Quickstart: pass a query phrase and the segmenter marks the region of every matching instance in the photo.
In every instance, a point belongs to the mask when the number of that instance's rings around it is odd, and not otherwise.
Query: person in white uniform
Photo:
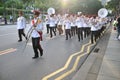
[[[45,20],[46,22],[47,34],[48,34],[50,30],[49,27],[49,15],[47,15]]]
[[[98,28],[99,26],[97,20],[96,22],[96,18],[95,16],[92,22],[91,31],[91,43],[93,44],[95,40],[96,43],[96,41],[98,37],[97,38],[98,34]]]
[[[71,36],[75,36],[76,33],[75,32],[76,27],[75,22],[75,16],[73,15],[71,15]]]
[[[59,33],[59,35],[63,34],[62,23],[63,25],[63,19],[61,15],[58,15],[58,24],[57,28]]]
[[[17,19],[17,26],[19,39],[18,42],[21,42],[22,40],[22,34],[27,40],[26,34],[25,36],[24,30],[26,26],[26,20],[23,16],[23,12],[21,11],[19,11],[19,17]]]
[[[71,37],[71,27],[70,16],[68,15],[65,20],[64,22],[65,28],[66,40],[68,40],[68,35],[70,39]]]
[[[55,21],[54,14],[51,14],[49,19],[49,23],[50,33],[50,38],[54,37],[53,36],[52,31],[56,37],[55,26]]]
[[[83,41],[83,18],[79,15],[78,14],[76,21],[78,34],[78,40],[79,42],[82,38]]]
[[[34,11],[34,22],[31,27],[33,27],[33,30],[31,35],[32,37],[32,43],[34,52],[34,56],[33,59],[35,59],[39,57],[39,53],[40,52],[40,56],[44,55],[43,54],[43,50],[40,44],[40,41],[41,37],[40,39],[43,28],[42,20],[40,20],[39,16],[40,12],[38,11]],[[38,53],[38,49],[39,51]]]

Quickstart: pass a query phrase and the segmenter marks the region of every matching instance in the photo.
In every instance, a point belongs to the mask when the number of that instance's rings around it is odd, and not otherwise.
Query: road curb
[[[76,74],[71,80],[85,80],[90,69],[95,60],[97,56],[97,54],[95,53],[91,53],[87,59],[86,60],[84,64],[83,62],[83,64],[79,70]]]

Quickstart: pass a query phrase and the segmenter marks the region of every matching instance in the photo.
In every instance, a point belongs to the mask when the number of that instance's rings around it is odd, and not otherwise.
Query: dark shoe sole
[[[35,59],[39,57],[37,57],[32,57],[32,59]]]

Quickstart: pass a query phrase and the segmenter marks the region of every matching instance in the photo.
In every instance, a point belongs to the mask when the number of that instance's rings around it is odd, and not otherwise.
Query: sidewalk
[[[115,39],[116,35],[116,31],[112,30],[111,37],[110,37],[107,49],[105,53],[105,55],[103,59],[103,60],[99,73],[97,80],[120,80],[120,41],[116,40]]]
[[[88,58],[77,73],[72,79],[73,80],[120,80],[120,41],[116,40],[115,39],[117,33],[112,28],[111,36],[109,33],[110,37],[110,38],[103,40],[100,41],[96,47],[101,49],[100,50],[98,53],[95,53],[94,50],[93,51],[89,56]],[[106,44],[107,46],[106,47],[102,45]],[[107,41],[108,43],[108,45],[107,45]],[[110,40],[108,41],[106,40]]]

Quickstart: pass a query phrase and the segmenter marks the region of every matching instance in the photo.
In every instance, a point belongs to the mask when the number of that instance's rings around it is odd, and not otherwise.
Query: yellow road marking
[[[83,45],[82,46],[81,51],[73,54],[69,57],[64,67],[63,67],[52,73],[44,77],[42,80],[47,80],[51,77],[55,75],[68,68],[69,65],[73,57],[79,54],[84,51],[85,46],[89,45],[90,43],[91,45],[91,41],[88,41],[90,42]]]
[[[78,56],[74,64],[73,68],[68,71],[57,78],[54,80],[61,80],[67,76],[69,75],[76,70],[78,64],[81,57],[89,53],[90,51],[90,47],[94,45],[94,44],[90,45],[89,45],[87,49],[87,52]]]
[[[9,49],[5,49],[7,50],[0,51],[0,55],[6,54],[12,52],[16,51],[18,49],[11,48]]]
[[[3,52],[8,51],[14,49],[12,48],[8,49],[5,50],[1,51],[0,50],[0,54]]]
[[[75,61],[73,68],[65,73],[59,77],[54,80],[61,80],[62,79],[73,72],[73,70],[74,72],[80,59],[80,57],[84,56],[86,54],[81,54],[83,55],[78,56],[76,60]]]
[[[96,43],[95,41],[94,44],[89,45],[87,49],[87,53],[91,52],[90,51],[91,46],[95,45]]]

